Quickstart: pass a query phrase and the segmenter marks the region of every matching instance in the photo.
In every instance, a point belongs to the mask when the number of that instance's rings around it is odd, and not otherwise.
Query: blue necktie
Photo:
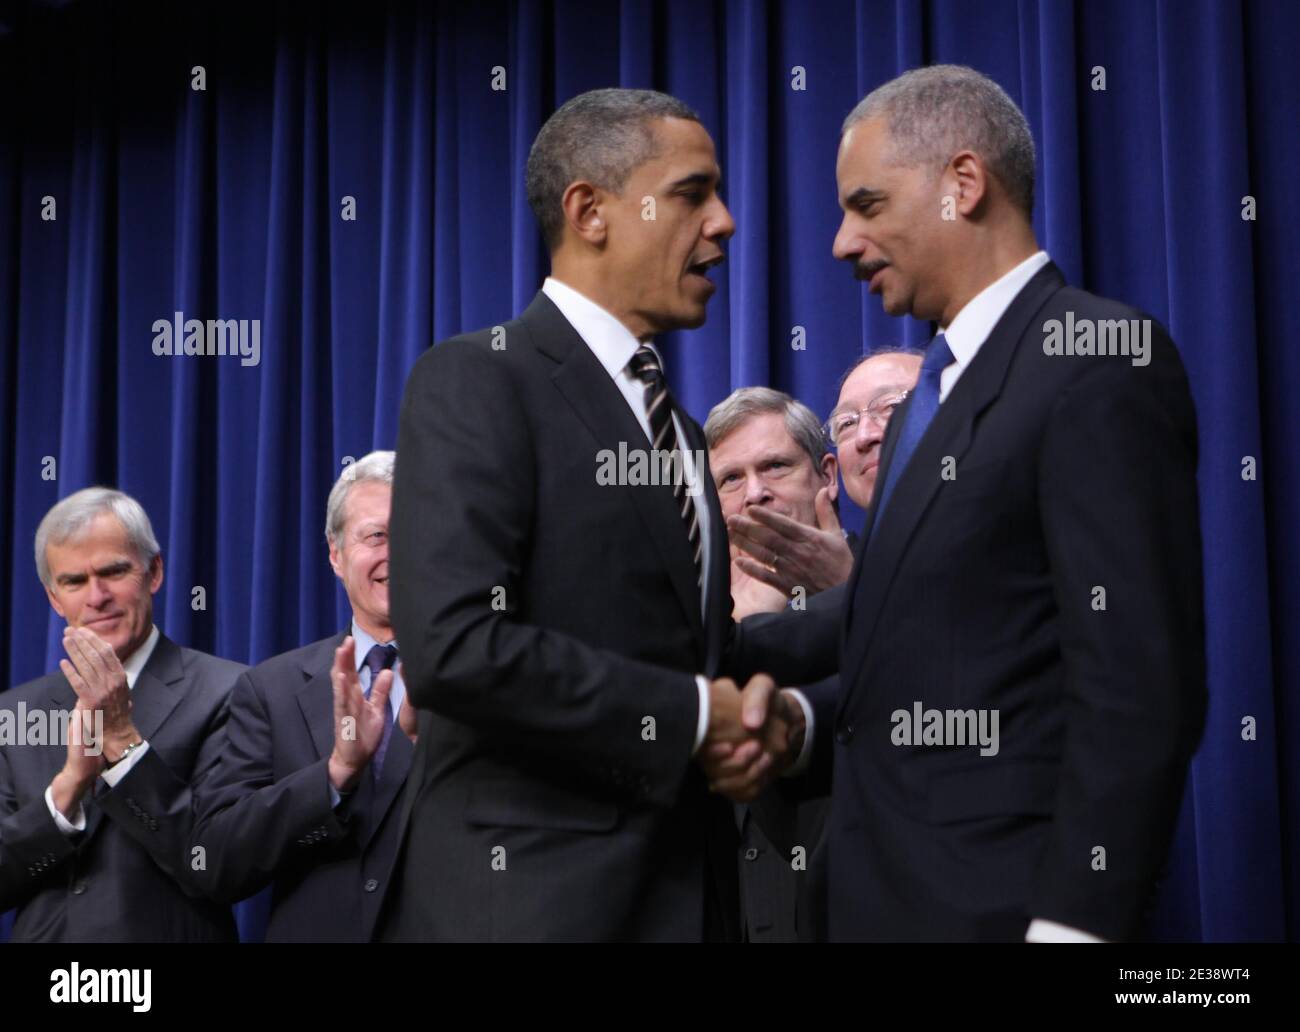
[[[940,380],[943,370],[955,360],[944,336],[941,332],[930,344],[924,359],[917,384],[911,394],[911,401],[898,437],[885,484],[881,486],[881,493],[874,522],[877,526],[892,492],[939,407]]]
[[[369,686],[365,690],[365,698],[369,698],[380,672],[392,668],[398,659],[398,652],[394,645],[384,645],[376,643],[371,649],[363,661],[370,672]],[[370,764],[374,779],[378,780],[393,728],[391,700],[390,705],[385,708],[385,722],[381,741]]]

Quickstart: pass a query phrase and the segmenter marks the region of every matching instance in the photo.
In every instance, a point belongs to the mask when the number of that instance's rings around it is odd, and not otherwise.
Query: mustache
[[[869,280],[874,274],[889,264],[886,260],[877,259],[869,262],[859,262],[855,264],[854,271],[855,278],[861,281]]]

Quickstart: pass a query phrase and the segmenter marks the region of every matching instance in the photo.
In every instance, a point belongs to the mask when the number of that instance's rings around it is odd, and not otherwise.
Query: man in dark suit
[[[812,774],[833,780],[829,851],[831,939],[1063,941],[1130,938],[1137,933],[1167,852],[1190,760],[1202,731],[1206,704],[1194,412],[1181,360],[1164,330],[1131,307],[1070,288],[1035,241],[1031,225],[1034,152],[1025,118],[997,85],[968,68],[938,66],[910,72],[867,96],[846,120],[836,168],[844,219],[833,247],[890,311],[938,322],[915,390],[888,423],[877,490],[838,622],[827,591],[806,613],[777,618],[733,642],[734,671],[756,664],[790,684],[828,670],[839,637],[842,690],[834,709],[815,712]]]
[[[852,541],[840,527],[835,506],[838,493],[837,462],[814,412],[787,394],[763,386],[738,389],[712,409],[704,425],[710,467],[729,531],[733,520],[753,524],[756,537],[769,532],[761,517],[771,517],[779,529],[783,560],[777,563],[781,576],[791,578],[789,590],[767,583],[774,570],[764,566],[751,575],[740,564],[754,568],[729,532],[730,582],[734,619],[801,606],[807,597],[847,579],[853,563]],[[822,838],[828,798],[824,793],[803,799],[798,780],[771,784],[752,804],[737,803],[735,810],[740,837],[738,849],[742,927],[747,942],[811,942],[824,936],[825,912]],[[837,679],[797,692],[797,702],[811,713],[810,696],[837,691]],[[779,849],[772,836],[790,844]]]
[[[192,793],[216,760],[218,733],[226,718],[228,693],[241,666],[174,644],[152,621],[152,598],[163,580],[163,562],[149,519],[137,502],[114,489],[89,487],[53,506],[36,531],[37,568],[52,607],[67,623],[61,669],[5,693],[0,720],[12,733],[0,737],[0,911],[17,908],[12,940],[57,942],[234,941],[235,928],[230,910],[201,899],[191,877]]]
[[[240,676],[233,691],[220,760],[199,797],[193,844],[207,862],[195,878],[215,898],[231,903],[272,884],[272,900],[266,935],[268,941],[369,941],[396,850],[400,791],[410,766],[414,718],[399,671],[388,603],[388,531],[394,456],[376,451],[349,465],[336,483],[327,502],[326,533],[331,564],[343,584],[353,611],[351,626],[341,633],[265,661]]]
[[[737,937],[735,831],[728,804],[707,785],[747,796],[788,743],[788,707],[757,736],[740,727],[741,694],[731,681],[713,682],[730,620],[725,537],[700,429],[672,400],[652,338],[668,330],[701,325],[714,286],[707,277],[735,226],[717,191],[720,175],[711,139],[693,112],[669,96],[641,90],[598,90],[570,100],[545,123],[529,155],[527,192],[551,253],[552,274],[519,320],[439,343],[414,366],[401,414],[393,511],[393,613],[412,699],[422,713],[406,803],[405,836],[381,938],[402,940],[693,940]],[[736,764],[711,766],[701,747],[719,738],[742,739]]]
[[[836,472],[843,477],[845,491],[864,511],[871,503],[881,439],[893,410],[915,384],[921,357],[903,349],[885,348],[863,357],[843,375],[835,409],[822,427],[809,409],[784,393],[767,388],[740,388],[714,408],[703,426],[728,529],[734,619],[801,608],[805,599],[847,581],[858,536],[841,528],[838,516]],[[826,934],[825,816],[830,798],[821,790],[808,791],[804,778],[774,782],[752,805],[739,804],[742,919],[749,942],[824,941]],[[808,717],[814,705],[831,712],[838,700],[839,678],[831,676],[795,694]]]

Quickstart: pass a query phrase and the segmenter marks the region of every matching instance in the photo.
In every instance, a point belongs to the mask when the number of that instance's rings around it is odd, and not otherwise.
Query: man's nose
[[[864,415],[860,418],[853,437],[853,442],[859,451],[864,452],[872,446],[881,441],[884,435],[884,429],[877,424],[875,420],[868,418]]]
[[[834,239],[832,249],[833,257],[838,260],[856,260],[862,253],[864,249],[864,242],[853,226],[850,214],[846,213]]]
[[[760,476],[756,475],[747,476],[746,481],[745,504],[750,505],[763,504],[771,499],[772,495],[767,485]]]
[[[89,589],[87,599],[88,604],[94,608],[100,608],[113,598],[105,580],[93,575],[89,579]]]
[[[736,228],[734,220],[729,210],[721,198],[715,198],[717,209],[706,223],[704,235],[708,239],[712,240],[716,239],[725,240],[734,235]]]

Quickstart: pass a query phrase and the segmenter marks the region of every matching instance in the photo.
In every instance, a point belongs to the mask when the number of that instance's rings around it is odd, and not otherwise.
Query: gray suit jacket
[[[335,649],[345,638],[342,633],[267,660],[239,677],[233,691],[220,762],[199,793],[194,843],[207,849],[207,869],[195,875],[214,899],[232,902],[272,885],[272,905],[266,941],[366,941],[371,934],[396,851],[400,796],[414,751],[410,739],[395,725],[378,781],[367,770],[354,793],[336,809],[331,806],[327,764],[334,745],[333,699],[330,673]]]
[[[66,758],[65,744],[0,744],[0,911],[17,908],[12,941],[81,942],[142,942],[235,941],[236,935],[230,909],[201,900],[191,880],[191,860],[188,850],[192,821],[191,787],[213,766],[217,753],[217,732],[226,720],[228,693],[243,666],[180,646],[162,635],[132,690],[132,717],[150,748],[119,783],[110,789],[101,780],[84,801],[87,829],[75,837],[67,837],[57,828],[43,795]],[[63,673],[55,671],[4,694],[0,710],[72,711],[77,699]]]

